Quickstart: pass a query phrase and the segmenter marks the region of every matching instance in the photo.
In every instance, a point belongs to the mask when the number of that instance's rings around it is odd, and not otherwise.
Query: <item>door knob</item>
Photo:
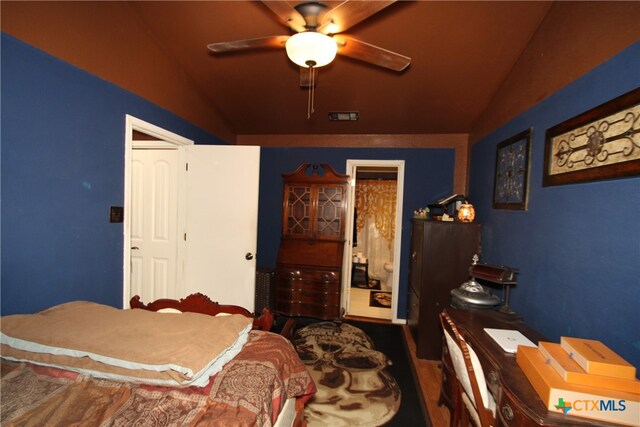
[[[248,251],[245,255],[245,259],[248,260],[252,260],[253,258],[253,254],[249,252]]]

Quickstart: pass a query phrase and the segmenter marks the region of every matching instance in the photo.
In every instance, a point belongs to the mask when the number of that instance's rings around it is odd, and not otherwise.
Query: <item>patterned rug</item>
[[[382,353],[375,350],[371,339],[360,329],[346,323],[320,322],[306,326],[296,331],[292,339],[293,345],[315,381],[318,391],[305,407],[305,418],[309,427],[332,426],[380,426],[392,419],[400,407],[401,393],[397,382],[385,369],[393,363]]]
[[[367,284],[364,283],[364,281],[354,281],[354,283],[352,283],[352,287],[354,287],[364,289],[379,290],[381,289],[381,285],[380,280],[376,279],[369,279]]]
[[[391,308],[392,300],[392,296],[391,292],[377,291],[370,291],[369,305],[370,307],[387,308]]]

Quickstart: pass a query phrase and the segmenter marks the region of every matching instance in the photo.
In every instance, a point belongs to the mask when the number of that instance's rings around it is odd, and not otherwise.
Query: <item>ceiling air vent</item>
[[[359,113],[357,112],[329,112],[329,120],[332,121],[357,121],[359,117]]]

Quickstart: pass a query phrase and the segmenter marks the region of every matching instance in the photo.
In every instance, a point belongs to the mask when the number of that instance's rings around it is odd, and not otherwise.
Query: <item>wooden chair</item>
[[[449,351],[457,378],[457,395],[454,399],[454,409],[451,418],[451,426],[468,426],[470,421],[478,427],[489,427],[495,425],[495,416],[496,404],[494,399],[487,387],[482,367],[476,353],[469,345],[461,334],[453,321],[444,310],[440,315],[440,319]]]

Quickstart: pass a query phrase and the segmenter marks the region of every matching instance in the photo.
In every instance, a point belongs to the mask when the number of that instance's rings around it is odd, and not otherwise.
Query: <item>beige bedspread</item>
[[[246,344],[238,355],[217,374],[211,377],[206,387],[169,388],[96,379],[69,371],[6,361],[2,362],[0,423],[4,426],[116,426],[142,425],[152,427],[175,426],[271,426],[287,398],[299,396],[305,399],[315,392],[315,384],[290,343],[281,336],[261,331],[250,331]]]
[[[221,367],[239,352],[251,327],[251,319],[240,315],[214,317],[195,313],[165,314],[141,310],[124,310],[89,302],[79,301],[59,305],[35,314],[3,316],[0,324],[2,345],[0,352],[3,358],[16,361],[29,361],[41,365],[59,367],[104,378],[164,385],[205,385],[211,374],[218,372]]]

